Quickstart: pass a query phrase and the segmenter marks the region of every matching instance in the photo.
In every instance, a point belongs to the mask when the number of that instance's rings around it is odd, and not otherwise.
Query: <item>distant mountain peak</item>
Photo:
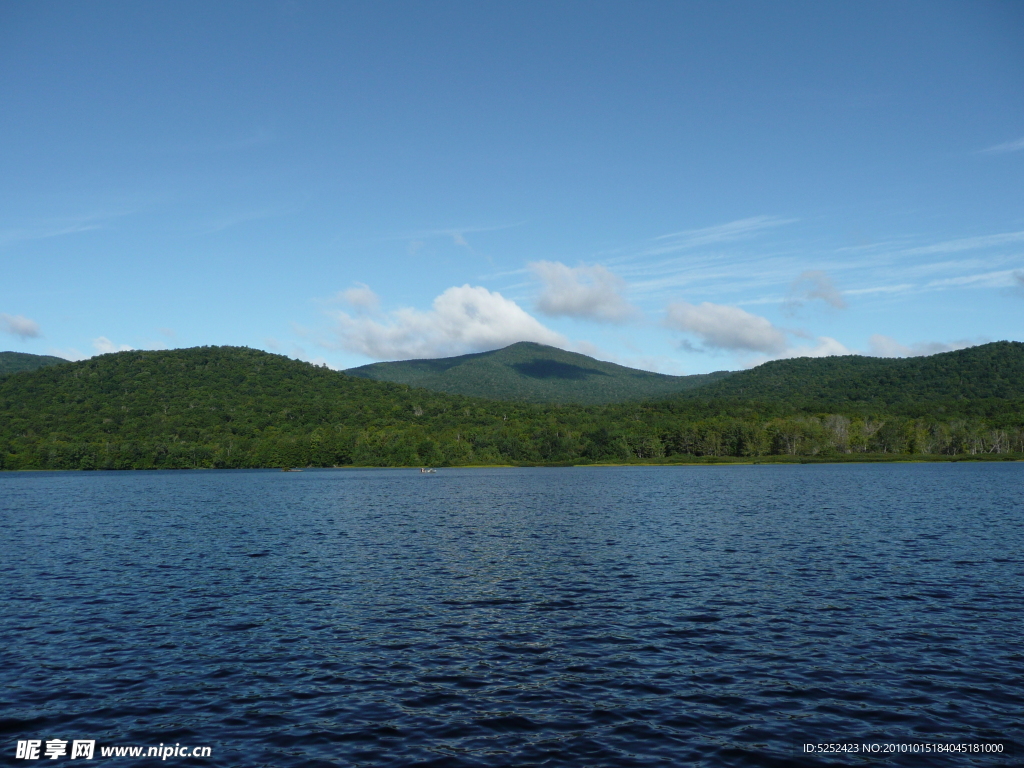
[[[716,380],[728,374],[724,372],[695,376],[673,376],[635,369],[595,359],[586,355],[531,341],[520,341],[496,350],[445,358],[373,363],[344,371],[347,375],[405,384],[443,392],[510,401],[597,404],[666,397]]]

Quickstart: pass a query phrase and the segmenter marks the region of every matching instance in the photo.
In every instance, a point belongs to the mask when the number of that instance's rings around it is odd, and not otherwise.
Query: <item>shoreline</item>
[[[821,456],[699,457],[624,461],[620,462],[532,462],[493,464],[475,464],[435,466],[436,469],[550,468],[648,467],[652,466],[679,467],[830,464],[955,463],[963,462],[980,463],[1024,462],[1024,454],[1006,454],[941,455],[931,454],[856,454]],[[209,470],[280,471],[280,466],[261,467],[194,467],[176,468],[160,467],[120,469],[52,469],[46,468],[0,469],[0,473],[29,472],[107,472]],[[422,464],[404,466],[350,465],[326,467],[305,466],[295,468],[306,470],[389,470],[418,470]]]

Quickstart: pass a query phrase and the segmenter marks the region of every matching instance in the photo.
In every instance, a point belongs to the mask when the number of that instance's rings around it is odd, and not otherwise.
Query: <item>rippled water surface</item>
[[[13,758],[17,739],[90,738],[101,744],[209,744],[214,757],[166,762],[220,766],[571,766],[887,764],[885,757],[810,757],[800,752],[805,742],[1021,741],[1024,715],[1024,464],[939,464],[440,470],[433,476],[407,470],[0,473],[0,559],[4,596],[0,708],[3,760]],[[888,765],[1004,765],[1024,758],[904,755]]]

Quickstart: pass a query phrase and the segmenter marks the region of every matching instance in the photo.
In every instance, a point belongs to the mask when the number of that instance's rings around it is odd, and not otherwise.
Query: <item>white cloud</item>
[[[821,300],[830,306],[837,309],[845,309],[847,305],[841,294],[824,271],[820,270],[809,270],[803,272],[792,284],[790,294],[787,304],[795,309],[807,301]]]
[[[290,356],[295,359],[306,362],[318,367],[325,367],[334,370],[340,370],[332,365],[322,356],[311,357],[301,345],[293,344],[290,352]]]
[[[0,330],[23,339],[32,338],[37,338],[41,336],[40,328],[37,322],[21,315],[17,315],[13,316],[5,313],[0,313]]]
[[[78,350],[74,348],[61,349],[57,348],[49,348],[48,354],[75,362],[86,359],[90,356],[82,353]]]
[[[908,357],[929,355],[971,347],[975,344],[967,340],[960,340],[949,343],[937,342],[919,342],[907,346],[890,337],[876,333],[869,338],[870,355],[880,357]]]
[[[822,336],[816,338],[814,343],[789,347],[778,354],[770,356],[766,355],[760,355],[746,361],[746,367],[752,367],[776,359],[787,359],[807,357],[820,357],[837,356],[858,354],[857,350],[852,350],[834,338]]]
[[[132,351],[133,347],[126,345],[117,345],[106,337],[102,336],[92,340],[92,344],[97,354],[105,354],[126,351]]]
[[[358,310],[371,311],[375,311],[379,305],[379,298],[376,293],[366,285],[362,283],[357,283],[353,286],[340,293],[340,297],[349,304]]]
[[[814,357],[822,357],[857,354],[855,350],[850,349],[834,338],[823,336],[817,338],[813,345],[802,345],[788,349],[778,357],[783,358]]]
[[[334,346],[380,360],[444,357],[499,348],[520,341],[531,341],[562,347],[568,345],[565,337],[545,327],[513,301],[485,288],[466,284],[460,287],[451,287],[434,299],[432,309],[428,311],[405,308],[393,312],[382,322],[365,316],[353,317],[343,312],[336,312],[338,342]]]
[[[1020,139],[995,145],[980,151],[987,153],[1004,153],[1024,150],[1024,138],[1020,138]]]
[[[707,302],[697,305],[676,301],[668,306],[665,323],[668,327],[696,335],[705,346],[721,349],[754,351],[770,354],[778,354],[786,350],[786,337],[784,332],[774,326],[766,318],[749,313],[737,307],[714,304]]]
[[[542,282],[543,290],[537,302],[537,309],[550,316],[564,316],[608,322],[623,322],[636,314],[636,310],[622,296],[627,282],[600,265],[571,268],[561,262],[539,261],[530,263],[528,267]]]

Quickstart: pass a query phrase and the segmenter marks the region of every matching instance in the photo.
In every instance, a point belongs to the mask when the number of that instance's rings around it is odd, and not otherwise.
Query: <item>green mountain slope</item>
[[[723,372],[692,376],[672,376],[639,370],[596,360],[587,356],[531,342],[520,342],[498,350],[448,358],[376,363],[346,370],[351,376],[405,384],[437,391],[498,400],[540,403],[563,403],[596,404],[659,398],[707,384],[730,374]]]
[[[0,435],[41,434],[54,439],[106,439],[114,434],[123,439],[207,439],[223,435],[252,436],[269,429],[283,432],[324,424],[364,427],[415,421],[415,410],[426,408],[435,416],[462,405],[464,399],[392,384],[352,378],[334,371],[254,349],[230,347],[202,347],[164,351],[136,351],[102,355],[72,364],[39,369],[28,376],[7,377],[0,382]]]
[[[689,392],[681,397],[721,401],[758,401],[800,410],[839,410],[871,408],[910,415],[932,412],[938,408],[960,410],[968,403],[975,409],[989,401],[1011,401],[1024,399],[1024,343],[1003,341],[931,356],[898,359],[855,356],[792,359],[769,362]]]
[[[36,370],[43,367],[68,363],[69,361],[59,357],[9,351],[0,352],[0,376],[12,373]]]
[[[859,358],[785,361],[711,383],[697,395],[599,405],[537,404],[473,398],[351,376],[261,351],[228,347],[117,353],[0,377],[0,469],[97,469],[222,467],[463,465],[477,463],[573,463],[712,459],[723,457],[854,457],[920,454],[969,455],[1024,454],[1024,400],[1021,396],[1020,344],[998,344],[935,358],[876,362]],[[871,370],[884,370],[889,378],[881,379]],[[734,379],[747,384],[729,390]]]

